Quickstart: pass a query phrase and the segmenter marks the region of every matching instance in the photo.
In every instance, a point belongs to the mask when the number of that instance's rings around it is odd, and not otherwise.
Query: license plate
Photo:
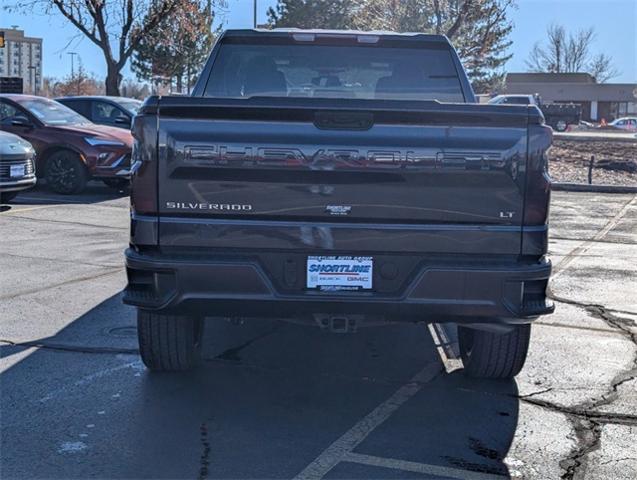
[[[309,256],[307,260],[307,289],[334,290],[370,290],[372,287],[373,261],[372,257],[340,256]]]
[[[10,168],[10,177],[21,177],[25,175],[25,166],[23,165],[11,165]]]

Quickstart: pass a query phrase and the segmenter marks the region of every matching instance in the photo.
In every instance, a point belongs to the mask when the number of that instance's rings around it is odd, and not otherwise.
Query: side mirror
[[[3,125],[10,126],[16,126],[28,128],[32,128],[33,126],[32,122],[25,116],[21,115],[5,118],[2,122]]]
[[[125,116],[120,116],[115,119],[115,123],[119,125],[125,126],[129,128],[131,127],[131,121],[129,117]]]

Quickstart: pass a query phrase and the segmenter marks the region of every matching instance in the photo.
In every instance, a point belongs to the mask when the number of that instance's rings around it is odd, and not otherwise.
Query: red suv
[[[91,178],[99,179],[110,186],[118,188],[128,183],[130,175],[130,162],[133,139],[130,133],[126,130],[95,124],[62,104],[46,98],[34,96],[13,94],[0,94],[0,129],[18,135],[31,143],[36,151],[38,176],[43,176],[50,188],[59,193],[66,194],[80,193]]]

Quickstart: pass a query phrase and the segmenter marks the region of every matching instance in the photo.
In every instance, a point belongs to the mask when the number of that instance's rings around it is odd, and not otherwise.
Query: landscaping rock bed
[[[621,185],[637,185],[637,142],[602,140],[597,141],[565,140],[555,138],[549,154],[549,171],[553,182],[588,183],[589,167],[591,156],[595,157],[592,173],[592,184]]]

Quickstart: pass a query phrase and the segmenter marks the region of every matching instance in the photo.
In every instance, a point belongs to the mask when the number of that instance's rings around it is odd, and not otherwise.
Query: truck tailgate
[[[158,106],[158,180],[159,242],[161,246],[184,247],[284,249],[303,245],[329,250],[384,251],[401,252],[519,254],[524,206],[528,122],[535,109],[431,102],[381,102],[305,99],[280,99],[222,100],[210,98],[168,98],[161,99]]]

